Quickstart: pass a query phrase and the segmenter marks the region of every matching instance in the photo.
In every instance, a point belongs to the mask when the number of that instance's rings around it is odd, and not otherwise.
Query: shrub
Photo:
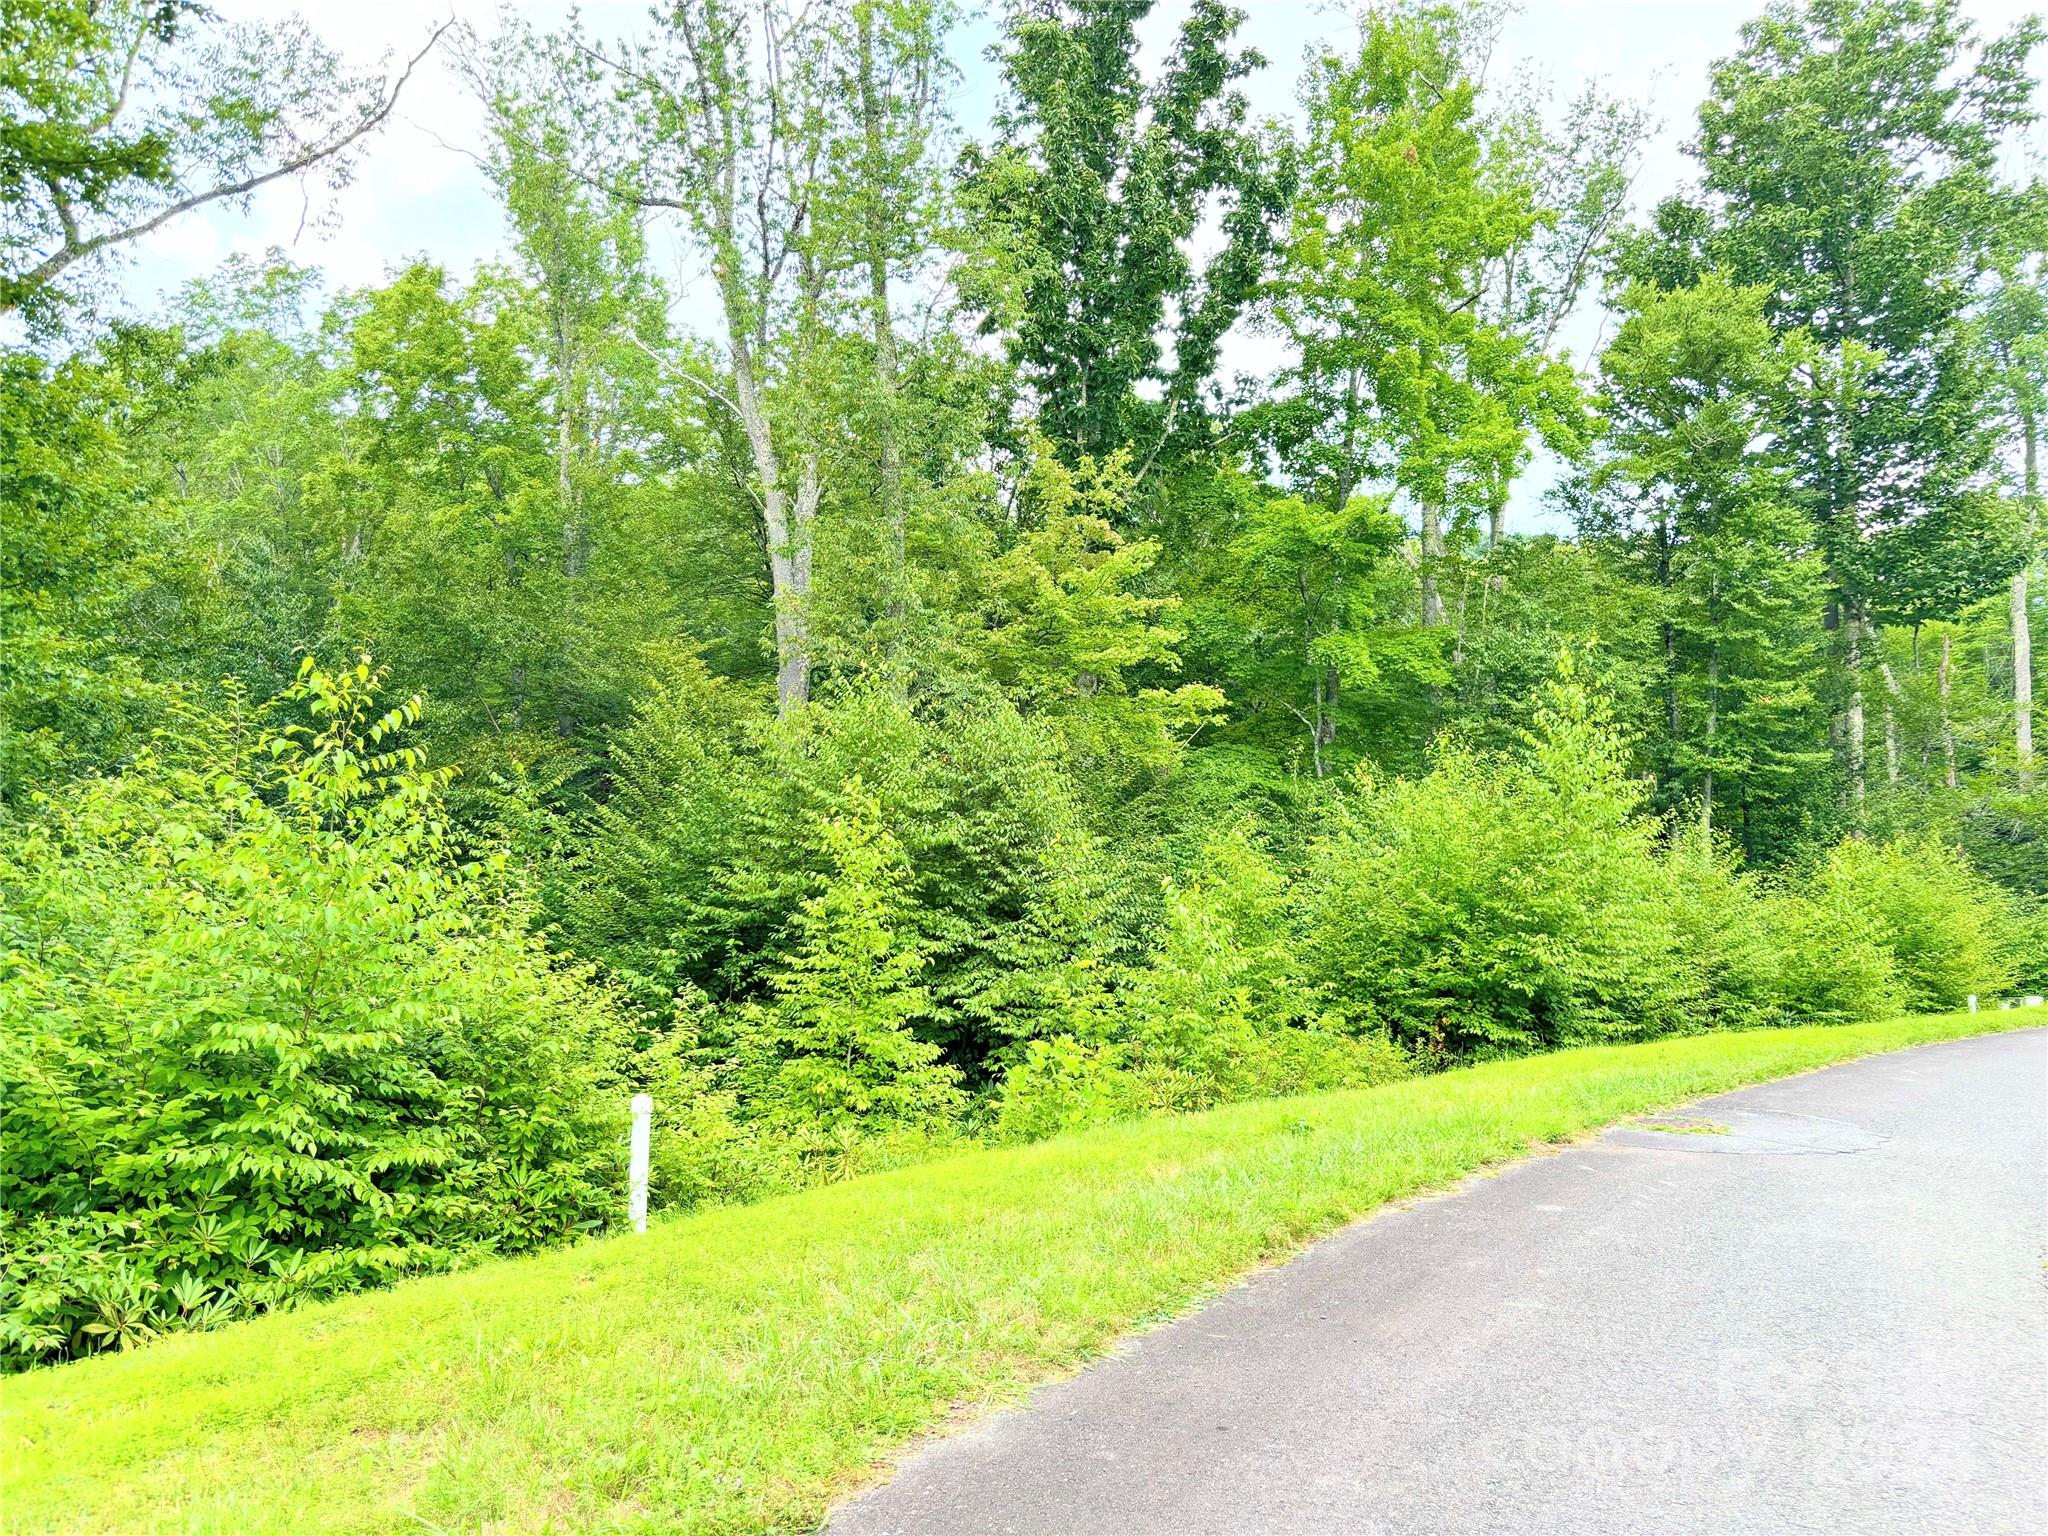
[[[746,1111],[793,1139],[932,1130],[953,1123],[964,1106],[957,1070],[941,1061],[939,1048],[915,1034],[912,1025],[929,1004],[919,980],[924,958],[901,932],[907,872],[899,845],[880,821],[880,806],[857,778],[843,788],[845,810],[825,821],[821,838],[832,869],[821,891],[803,903],[796,920],[796,952],[775,978],[772,1001],[747,1006],[736,1021],[733,1072]]]
[[[1069,1034],[1030,1040],[1009,1067],[994,1098],[991,1138],[1002,1143],[1033,1141],[1111,1121],[1135,1112],[1138,1106],[1124,1050],[1115,1044],[1089,1044]]]
[[[1732,850],[1694,825],[1675,838],[1664,859],[1672,921],[1688,984],[1687,1011],[1690,1020],[1706,1028],[1752,1028],[1785,1022],[1780,937],[1774,929],[1770,904],[1756,876],[1741,869]]]
[[[1760,899],[1759,914],[1776,962],[1772,985],[1777,1015],[1767,1022],[1790,1024],[1846,1024],[1887,1017],[1902,1007],[1894,955],[1877,923],[1864,911],[1820,901],[1797,889],[1767,889]]]
[[[1666,859],[1676,926],[1695,990],[1688,1006],[1693,1018],[1708,1028],[1742,1028],[1811,1023],[1849,1023],[1880,1017],[1898,1009],[1894,961],[1876,924],[1863,912],[1826,906],[1781,883],[1740,870],[1728,849],[1691,830],[1676,840]]]
[[[575,953],[597,962],[649,1020],[664,1021],[679,991],[713,984],[732,969],[733,914],[722,896],[722,876],[748,845],[742,803],[748,769],[741,743],[761,722],[761,704],[747,689],[713,675],[693,657],[667,667],[612,746],[612,792],[579,829],[574,858],[549,867],[548,912]]]
[[[1412,1071],[1412,1061],[1378,1029],[1356,1026],[1325,1003],[1298,974],[1284,878],[1240,827],[1210,841],[1187,884],[1167,884],[1161,933],[1149,964],[1120,973],[1078,1017],[1080,1031],[1030,1041],[1005,1077],[994,1108],[994,1133],[1002,1140],[1031,1139],[1133,1113],[1200,1109],[1239,1099],[1389,1081]]]
[[[676,1023],[640,1053],[632,1066],[636,1087],[650,1093],[654,1105],[649,1196],[651,1209],[684,1210],[708,1204],[742,1203],[803,1187],[809,1180],[797,1150],[768,1127],[745,1118],[736,1089],[722,1069],[731,1042],[714,1028],[707,1032],[724,1044],[706,1046],[707,1027],[717,1014],[700,995],[681,1008]]]
[[[1457,1053],[1541,1047],[1654,1032],[1686,1024],[1698,984],[1681,949],[1666,872],[1655,855],[1653,824],[1635,815],[1641,790],[1626,777],[1624,750],[1598,699],[1576,676],[1569,656],[1547,691],[1521,760],[1446,748],[1423,779],[1386,782],[1361,772],[1340,828],[1317,851],[1304,895],[1304,937],[1308,974],[1333,995],[1384,1018],[1407,1044]]]
[[[1122,998],[1123,1030],[1144,1102],[1157,1109],[1194,1109],[1254,1094],[1271,1074],[1265,1037],[1297,1021],[1306,1003],[1295,983],[1292,947],[1283,904],[1286,882],[1240,827],[1209,843],[1192,881],[1166,887],[1165,918],[1152,962],[1133,975]]]
[[[2033,897],[2022,893],[2007,893],[2005,913],[2000,926],[2000,960],[2009,986],[2023,994],[2048,994],[2048,898]]]
[[[1999,926],[2006,900],[1951,846],[1931,839],[1878,843],[1852,838],[1831,849],[1809,881],[1810,898],[1839,920],[1853,912],[1868,921],[1878,941],[1893,956],[1901,1005],[1914,1012],[1960,1007],[1971,992],[1990,994],[2004,984],[2006,973]]]
[[[83,780],[0,832],[0,1009],[7,1021],[0,1053],[0,1195],[11,1221],[4,1350],[11,1363],[129,1342],[158,1330],[453,1263],[472,1250],[511,1251],[558,1239],[602,1222],[621,1174],[623,1017],[585,973],[558,964],[531,933],[529,908],[496,860],[459,862],[439,812],[441,776],[393,739],[418,716],[416,702],[380,713],[368,664],[331,676],[309,667],[283,701],[313,719],[264,737],[239,705],[226,718],[192,717],[120,777]],[[24,1272],[18,1245],[57,1257]]]
[[[1116,857],[1087,836],[1060,763],[1058,740],[996,695],[910,700],[881,683],[858,683],[830,690],[786,719],[767,719],[742,690],[685,667],[672,673],[642,708],[620,754],[617,793],[594,819],[579,858],[560,880],[559,918],[570,945],[626,985],[648,1019],[661,1020],[678,990],[696,986],[723,1002],[760,1001],[792,956],[798,909],[829,871],[817,827],[840,810],[845,782],[859,778],[907,866],[899,925],[925,958],[920,980],[928,995],[917,1030],[971,1074],[1011,1039],[1037,1032],[1057,996],[1036,997],[1033,976],[1088,949],[1105,954],[1128,949],[1143,916],[1123,909]]]

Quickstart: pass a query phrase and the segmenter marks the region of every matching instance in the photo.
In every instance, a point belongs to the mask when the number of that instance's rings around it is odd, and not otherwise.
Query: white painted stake
[[[632,1116],[629,1175],[629,1218],[635,1231],[645,1233],[651,1154],[651,1126],[652,1100],[650,1095],[642,1093],[634,1096],[631,1102]]]
[[[1979,1011],[1979,1002],[1977,993],[1968,995],[1968,1011],[1973,1014]]]

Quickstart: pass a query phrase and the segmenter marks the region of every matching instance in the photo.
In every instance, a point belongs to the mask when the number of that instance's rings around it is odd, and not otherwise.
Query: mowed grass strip
[[[249,1533],[331,1531],[802,1531],[816,1526],[832,1498],[863,1483],[881,1456],[956,1410],[1000,1400],[1189,1305],[1231,1278],[1375,1207],[1637,1112],[1879,1051],[2048,1021],[2038,1009],[1673,1039],[1503,1061],[1369,1090],[1245,1104],[1205,1114],[1125,1124],[1029,1147],[981,1152],[771,1201],[659,1223],[651,1231],[402,1286],[7,1380],[0,1485],[8,1529]]]

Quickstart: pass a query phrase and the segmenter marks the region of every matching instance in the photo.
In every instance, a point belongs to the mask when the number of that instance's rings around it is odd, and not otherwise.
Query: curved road
[[[1350,1228],[1029,1402],[911,1455],[892,1482],[840,1508],[833,1536],[1319,1532],[2048,1533],[2048,1031],[2031,1030],[1901,1051],[1699,1102],[1664,1129],[1629,1127]]]

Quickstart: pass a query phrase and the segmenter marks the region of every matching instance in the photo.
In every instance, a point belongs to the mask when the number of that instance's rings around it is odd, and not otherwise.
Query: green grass
[[[1369,1090],[1242,1105],[1202,1115],[1126,1124],[1033,1147],[976,1153],[743,1208],[709,1211],[630,1236],[436,1278],[7,1381],[0,1481],[9,1528],[140,1532],[805,1530],[905,1439],[1085,1360],[1130,1331],[1185,1309],[1223,1282],[1377,1206],[1623,1117],[1880,1050],[2048,1021],[2048,1011],[2033,1010],[1677,1039],[1516,1059]]]

